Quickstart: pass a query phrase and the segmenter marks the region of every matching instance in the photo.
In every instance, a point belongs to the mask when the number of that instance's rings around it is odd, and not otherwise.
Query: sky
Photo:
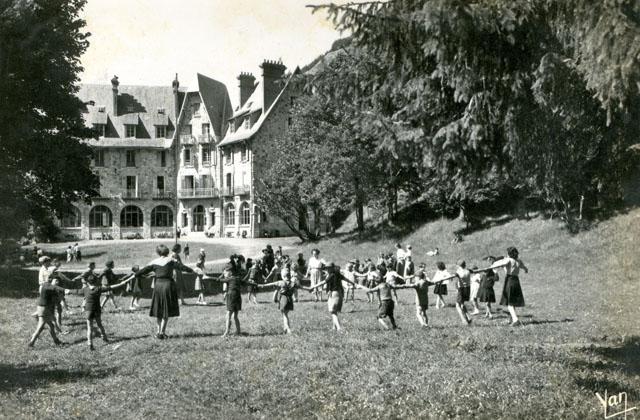
[[[80,77],[82,83],[108,83],[115,74],[122,85],[170,85],[177,72],[181,86],[195,89],[196,72],[218,80],[226,85],[234,107],[238,104],[238,74],[242,71],[252,72],[258,79],[261,75],[260,65],[265,59],[280,60],[292,71],[297,66],[302,67],[330,48],[333,41],[341,37],[323,12],[312,13],[305,5],[325,3],[329,0],[93,0],[89,0],[82,14],[87,23],[86,30],[91,33],[89,48],[81,59],[84,69]]]

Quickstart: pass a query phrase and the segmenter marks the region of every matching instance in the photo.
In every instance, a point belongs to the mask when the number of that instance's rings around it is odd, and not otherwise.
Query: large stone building
[[[268,153],[268,144],[274,138],[285,133],[290,122],[289,108],[296,95],[287,83],[281,83],[286,68],[281,62],[265,61],[261,64],[262,76],[258,81],[250,74],[242,72],[238,78],[240,85],[240,103],[234,112],[225,85],[198,73],[196,89],[187,91],[180,88],[177,75],[171,86],[121,86],[115,75],[110,85],[82,85],[78,96],[87,104],[85,123],[97,129],[100,135],[97,140],[87,140],[95,149],[93,165],[100,178],[100,197],[94,198],[90,205],[76,204],[74,212],[61,220],[62,233],[70,239],[173,237],[178,226],[184,233],[205,232],[209,235],[224,237],[253,237],[291,234],[284,221],[263,213],[255,203],[254,188],[260,177],[260,153]]]

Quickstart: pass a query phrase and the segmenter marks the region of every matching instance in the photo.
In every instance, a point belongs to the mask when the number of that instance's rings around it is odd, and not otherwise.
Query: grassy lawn
[[[437,258],[450,263],[463,256],[471,265],[487,254],[504,254],[506,246],[517,245],[531,273],[520,276],[527,305],[520,312],[525,325],[518,328],[505,327],[506,313],[499,311],[496,320],[475,319],[471,327],[461,325],[453,307],[428,311],[432,327],[422,330],[415,319],[412,291],[399,291],[401,303],[396,310],[400,331],[381,331],[375,319],[376,305],[367,304],[361,291],[354,302],[345,304],[342,317],[346,333],[333,333],[325,304],[313,303],[306,292],[292,314],[293,336],[281,334],[280,316],[268,293],[259,294],[260,305],[244,304],[240,317],[245,335],[222,339],[224,310],[219,293],[207,298],[216,305],[182,307],[182,316],[169,322],[169,340],[159,341],[152,338],[154,323],[143,310],[136,312],[106,312],[102,319],[114,342],[104,345],[98,338],[95,352],[87,351],[81,315],[70,315],[65,322],[71,333],[61,338],[72,345],[55,348],[46,332],[30,352],[25,346],[36,321],[27,316],[36,307],[31,286],[20,275],[0,277],[0,341],[0,417],[47,418],[63,414],[82,417],[285,418],[554,418],[603,418],[602,407],[594,394],[627,392],[630,406],[640,406],[640,284],[635,269],[640,252],[636,246],[640,231],[640,210],[610,220],[585,233],[570,237],[557,223],[538,219],[527,221],[513,220],[467,236],[459,244],[450,244],[456,222],[438,221],[421,227],[400,242],[413,244],[415,260],[434,266]],[[375,256],[381,250],[391,250],[395,239],[380,237],[363,239],[347,236],[299,247],[306,254],[317,245],[325,257],[341,264],[349,258]],[[144,250],[122,247],[122,258],[151,258],[153,247],[147,243]],[[426,257],[423,252],[437,246],[443,252],[439,257]],[[71,305],[79,305],[80,297],[70,296]],[[495,290],[500,295],[503,277]],[[230,251],[219,250],[222,258]],[[198,246],[191,245],[194,256]]]

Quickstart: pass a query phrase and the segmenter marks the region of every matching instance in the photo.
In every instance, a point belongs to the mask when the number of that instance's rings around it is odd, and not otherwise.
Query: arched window
[[[75,207],[71,207],[68,213],[63,216],[61,220],[61,226],[65,228],[75,228],[81,226],[81,215],[79,210]]]
[[[173,226],[173,212],[168,206],[161,205],[154,208],[151,213],[151,227],[169,227]]]
[[[225,210],[225,225],[235,225],[235,208],[232,204],[228,204],[228,205]]]
[[[89,226],[93,228],[106,227],[112,227],[112,214],[109,208],[103,205],[99,205],[92,208],[89,215]]]
[[[142,227],[143,223],[143,214],[139,207],[131,205],[124,208],[121,213],[121,227]]]
[[[244,202],[240,207],[240,219],[241,217],[240,223],[244,225],[249,225],[251,222],[251,214],[250,207],[248,203]]]

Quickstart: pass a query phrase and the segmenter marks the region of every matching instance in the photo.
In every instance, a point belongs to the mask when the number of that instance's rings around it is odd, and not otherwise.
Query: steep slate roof
[[[112,111],[112,86],[108,84],[82,84],[77,96],[84,102],[94,101],[94,105],[86,104],[85,123],[89,128],[94,124],[108,124],[107,130],[111,136],[100,140],[90,139],[87,143],[109,147],[147,147],[153,148],[162,147],[170,147],[172,139],[156,139],[155,125],[166,125],[175,132],[176,123],[175,106],[173,90],[172,86],[142,86],[122,85],[118,86],[118,115],[114,115]],[[138,138],[134,139],[125,137],[125,124],[138,124]],[[179,91],[179,102],[182,103],[184,96],[184,91]],[[158,108],[164,108],[164,114],[158,114]],[[99,107],[105,107],[105,112],[98,112]]]
[[[233,134],[228,127],[228,129],[223,141],[218,146],[225,146],[231,144],[240,142],[249,139],[259,131],[264,122],[269,116],[271,111],[275,108],[284,92],[285,92],[294,76],[300,73],[300,69],[296,68],[292,75],[290,76],[285,85],[273,102],[268,110],[264,111],[264,90],[259,82],[252,95],[247,100],[243,107],[235,112],[233,118],[238,117],[244,114],[250,114],[263,109],[263,112],[255,123],[249,128],[245,128],[243,123]]]
[[[191,90],[185,95],[181,105],[178,121],[181,123],[187,102],[187,98],[191,95],[199,95],[211,124],[212,133],[217,141],[221,139],[228,126],[228,121],[232,114],[232,107],[227,89],[224,84],[213,79],[198,73],[197,78],[198,86],[197,90]]]

